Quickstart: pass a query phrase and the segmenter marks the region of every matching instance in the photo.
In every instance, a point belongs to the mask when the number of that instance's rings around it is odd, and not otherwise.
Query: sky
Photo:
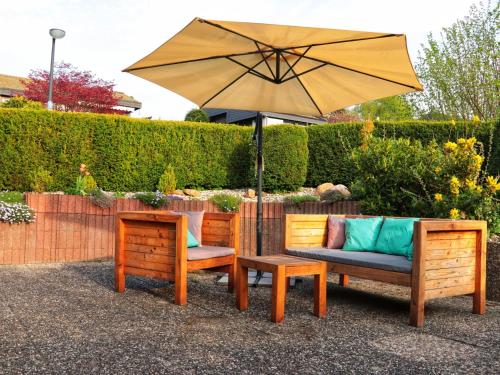
[[[92,71],[97,77],[115,82],[115,90],[124,92],[142,102],[143,106],[134,116],[177,120],[182,119],[188,111],[197,106],[178,95],[143,79],[121,71],[158,47],[196,17],[209,19],[254,22],[406,34],[411,60],[415,62],[422,43],[426,42],[427,34],[431,32],[437,35],[441,29],[466,16],[471,5],[478,2],[471,0],[256,0],[251,1],[229,0],[175,0],[0,0],[0,23],[2,31],[2,47],[0,51],[0,74],[27,76],[31,69],[48,69],[50,64],[51,38],[48,33],[50,28],[59,28],[66,31],[66,36],[56,42],[56,61],[64,61],[84,70]]]

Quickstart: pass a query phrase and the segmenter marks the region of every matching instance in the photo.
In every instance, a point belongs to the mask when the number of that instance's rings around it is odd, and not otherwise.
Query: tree
[[[357,105],[354,110],[357,113],[365,120],[391,120],[395,121],[413,119],[414,111],[412,106],[405,96],[392,96]]]
[[[115,95],[114,90],[114,83],[97,78],[94,74],[89,71],[81,71],[70,64],[64,63],[59,63],[54,67],[53,86],[53,95],[54,109],[61,111],[72,112],[84,112],[103,113],[126,114],[130,112],[121,110],[113,108],[118,104],[118,99]],[[24,96],[28,99],[44,103],[47,102],[48,92],[49,71],[40,69],[31,71],[25,83],[25,89]]]
[[[347,109],[341,109],[330,113],[325,116],[325,119],[330,123],[341,123],[354,122],[358,122],[361,120],[358,114],[357,113]]]
[[[201,109],[192,109],[187,113],[185,117],[185,121],[200,122],[209,122],[209,118],[208,113]]]
[[[0,107],[5,108],[14,108],[35,109],[43,109],[44,107],[42,103],[37,101],[32,101],[22,96],[15,96],[2,103],[0,103]]]
[[[498,117],[500,70],[500,60],[498,56],[499,46],[498,35],[499,25],[500,3],[495,0],[495,5],[479,3],[479,6],[472,5],[468,16],[443,29],[438,40],[430,33],[427,39],[427,45],[423,45],[416,66],[417,72],[425,88],[424,93],[414,94],[413,99],[421,118],[444,118],[471,119],[475,114],[481,119],[492,119]]]

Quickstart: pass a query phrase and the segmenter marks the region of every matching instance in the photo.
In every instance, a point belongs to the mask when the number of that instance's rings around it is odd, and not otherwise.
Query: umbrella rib
[[[253,70],[265,60],[263,59],[254,65],[231,82],[216,93],[201,105],[200,108],[203,107],[224,91],[235,83],[239,80],[244,76],[249,73]]]
[[[228,32],[232,33],[246,39],[253,41],[254,43],[258,42],[258,43],[263,45],[272,49],[274,49],[274,47],[273,46],[255,39],[223,26],[204,19],[199,19],[200,22],[205,23],[214,27],[216,27]]]
[[[293,49],[297,49],[309,47],[314,47],[318,46],[329,45],[345,43],[361,41],[369,40],[373,40],[391,37],[399,37],[405,35],[403,34],[384,34],[386,35],[381,35],[373,37],[359,38],[353,39],[349,39],[337,41],[320,43],[315,43],[306,45],[296,46],[285,48],[282,49],[286,51]]]
[[[311,95],[300,79],[295,73],[295,72],[286,59],[284,59],[284,60],[289,67],[290,67],[292,72],[296,77],[295,77],[302,87],[314,105],[322,117],[323,113],[320,109],[316,102]]]
[[[264,61],[270,72],[273,77],[273,79],[276,79],[276,77],[269,64],[267,61],[267,58],[265,58],[261,49],[257,42],[254,41],[255,44],[261,55],[264,60]]]
[[[227,59],[234,63],[243,67],[249,70],[248,72],[257,76],[260,78],[273,82],[275,81],[271,79],[263,74],[244,64],[236,60],[231,58],[232,57],[227,57]]]
[[[382,80],[399,85],[414,89],[414,90],[418,91],[422,91],[421,89],[414,86],[403,83],[393,80],[375,75],[361,71],[351,68],[340,65],[330,62],[315,58],[308,56],[304,56],[304,58],[314,61],[329,65],[354,72],[360,74],[372,77],[378,79]],[[293,55],[300,56],[300,55],[293,52],[285,52]]]
[[[223,58],[243,56],[254,54],[259,54],[260,52],[259,50],[255,51],[247,52],[225,55],[221,55],[213,56],[202,58],[197,59],[187,60],[176,62],[160,64],[128,69],[123,70],[123,72],[129,72],[139,70],[154,68],[167,66],[188,63],[192,62],[205,61]],[[266,53],[268,52],[272,52],[275,50],[264,50],[261,52]]]
[[[283,78],[286,77],[286,76],[295,66],[307,53],[312,47],[312,45],[308,47],[307,48],[304,52],[291,66],[289,64],[289,68],[286,73],[282,75]],[[284,51],[282,52],[286,53],[288,52]],[[284,81],[283,79],[282,82]]]
[[[294,71],[292,76],[281,81],[280,83],[283,83],[295,78],[299,77],[306,74],[310,72],[318,69],[323,67],[327,65],[326,63],[322,63],[322,64],[297,74]]]

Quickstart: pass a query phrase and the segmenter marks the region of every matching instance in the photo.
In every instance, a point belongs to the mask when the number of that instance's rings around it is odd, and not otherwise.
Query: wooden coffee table
[[[248,309],[248,269],[250,268],[272,273],[272,307],[271,320],[276,323],[281,323],[284,319],[285,298],[289,282],[289,277],[296,276],[301,276],[314,275],[314,314],[319,317],[326,317],[326,312],[327,266],[326,262],[284,255],[275,255],[273,256],[255,256],[253,257],[241,256],[237,258],[237,308],[242,311]]]

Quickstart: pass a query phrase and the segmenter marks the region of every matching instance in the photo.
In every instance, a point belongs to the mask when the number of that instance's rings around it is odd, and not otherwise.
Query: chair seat
[[[411,273],[412,266],[412,262],[407,260],[406,257],[402,256],[371,252],[345,251],[337,249],[331,249],[315,247],[309,248],[293,248],[291,247],[286,250],[287,255],[297,256],[344,264],[379,269],[389,271],[407,273]]]
[[[213,258],[222,257],[235,254],[235,250],[234,248],[215,246],[202,246],[198,247],[194,247],[188,248],[187,257],[188,260],[200,260]]]

